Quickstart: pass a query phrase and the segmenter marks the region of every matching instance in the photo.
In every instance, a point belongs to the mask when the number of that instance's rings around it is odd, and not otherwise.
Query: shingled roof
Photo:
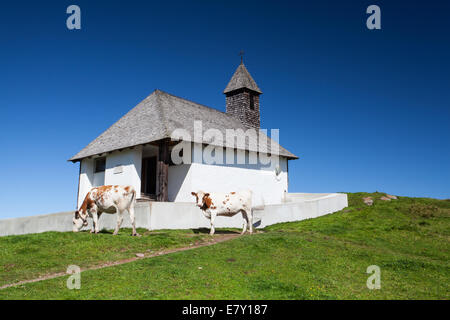
[[[173,95],[164,92],[159,90],[156,90],[121,118],[114,124],[69,160],[75,162],[87,157],[148,143],[166,138],[170,138],[173,131],[178,128],[184,129],[190,133],[194,141],[194,119],[202,121],[203,132],[212,128],[220,130],[225,138],[225,129],[240,129],[247,130],[242,125],[240,121],[225,113]],[[297,158],[296,156],[274,142],[273,145],[278,145],[280,155],[293,159]],[[257,141],[246,141],[245,150],[258,151]],[[268,141],[267,146],[268,153],[271,153],[271,143]],[[210,141],[195,141],[201,143],[210,143]],[[272,140],[266,136],[263,136],[269,141]]]
[[[243,63],[241,62],[228,84],[224,91],[224,95],[232,91],[240,89],[245,88],[252,90],[262,95],[262,91],[259,88],[254,80],[248,71]]]

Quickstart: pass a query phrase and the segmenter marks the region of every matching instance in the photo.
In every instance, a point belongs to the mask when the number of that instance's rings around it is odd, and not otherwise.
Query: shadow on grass
[[[119,235],[128,234],[128,232],[131,236],[131,229],[124,228],[124,229],[119,230],[118,236]],[[114,230],[111,230],[103,229],[98,232],[100,234],[106,234],[113,235]],[[92,232],[89,230],[83,230],[79,232],[81,233],[85,233],[89,234]],[[142,230],[140,231],[138,228],[137,231],[138,233],[142,233]],[[145,228],[144,231],[143,232],[146,232]]]
[[[103,229],[99,231],[99,233],[104,234],[113,234],[113,232],[114,231],[110,230]]]
[[[208,228],[199,228],[195,229],[191,229],[193,233],[198,234],[208,234],[210,233],[210,229]],[[240,234],[240,232],[239,231],[227,230],[217,230],[216,228],[215,233],[216,234]]]
[[[97,233],[100,234],[111,234],[112,236],[113,232],[111,231],[105,230],[101,230]],[[93,233],[89,230],[81,230],[83,231],[79,231],[79,233],[84,234],[96,234],[94,233]]]

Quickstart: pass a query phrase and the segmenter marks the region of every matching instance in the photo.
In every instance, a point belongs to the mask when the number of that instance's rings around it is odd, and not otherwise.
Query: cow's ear
[[[210,194],[209,193],[205,193],[204,196],[205,197],[209,197]]]
[[[190,193],[194,196],[196,196],[198,195],[194,192],[192,192]]]
[[[75,219],[79,219],[79,211],[77,211],[79,210],[75,211]]]

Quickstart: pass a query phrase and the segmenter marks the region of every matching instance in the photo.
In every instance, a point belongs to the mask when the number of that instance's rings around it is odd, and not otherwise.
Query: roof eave
[[[259,89],[255,89],[246,87],[239,87],[241,88],[227,89],[227,88],[222,92],[225,94],[231,93],[231,92],[239,90],[246,89],[250,91],[254,92],[260,95],[260,94],[264,93]]]

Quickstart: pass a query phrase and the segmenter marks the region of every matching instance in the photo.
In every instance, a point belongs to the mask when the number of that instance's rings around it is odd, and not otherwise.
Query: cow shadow
[[[113,230],[101,229],[99,232],[99,233],[104,234],[113,234]]]
[[[97,233],[102,234],[113,234],[113,230],[102,229]],[[80,233],[89,233],[90,235],[91,231],[89,230],[81,230]]]
[[[215,234],[240,234],[240,231],[228,230],[215,229]],[[210,233],[210,229],[208,228],[199,228],[195,229],[191,229],[193,233],[198,234],[208,234]]]

